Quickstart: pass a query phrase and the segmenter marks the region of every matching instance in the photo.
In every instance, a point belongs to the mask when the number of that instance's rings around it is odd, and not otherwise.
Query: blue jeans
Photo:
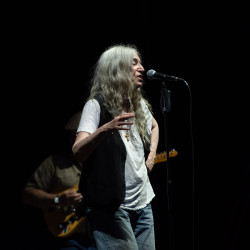
[[[155,250],[154,220],[151,205],[151,203],[144,208],[136,211],[127,210],[120,208],[113,214],[101,211],[91,210],[87,214],[90,225],[93,230],[93,235],[95,239],[96,243],[97,249],[104,250]]]

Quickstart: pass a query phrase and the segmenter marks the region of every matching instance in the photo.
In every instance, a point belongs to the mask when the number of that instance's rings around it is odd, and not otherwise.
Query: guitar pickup
[[[63,223],[60,223],[58,226],[59,229],[62,230],[66,228],[68,226],[66,225],[72,224],[75,220],[79,220],[79,217],[75,215],[72,215],[70,218]]]
[[[71,206],[66,206],[62,207],[62,209],[63,213],[67,215],[67,214],[71,214],[71,213],[75,212],[76,209],[75,208],[72,204]]]

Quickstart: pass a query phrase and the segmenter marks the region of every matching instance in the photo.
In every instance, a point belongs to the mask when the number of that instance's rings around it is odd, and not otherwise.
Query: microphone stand
[[[165,139],[165,144],[167,159],[166,163],[167,175],[167,192],[168,212],[169,224],[170,244],[170,250],[174,250],[174,231],[173,212],[173,205],[172,186],[172,182],[171,169],[168,165],[169,158],[168,139],[168,134],[167,117],[167,113],[170,112],[171,108],[171,100],[170,96],[171,92],[166,87],[166,82],[164,81],[163,80],[162,84],[160,101],[161,109],[162,113],[164,117],[164,121]]]

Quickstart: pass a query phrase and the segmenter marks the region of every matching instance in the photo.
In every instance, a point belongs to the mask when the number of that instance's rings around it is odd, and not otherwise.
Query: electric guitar
[[[43,209],[43,215],[49,231],[51,234],[57,237],[67,237],[71,235],[86,219],[86,216],[82,216],[77,214],[77,210],[78,206],[70,205],[72,206],[61,206],[45,209]],[[78,185],[76,185],[73,189],[78,190]],[[60,195],[62,193],[60,192],[56,194]]]
[[[72,205],[73,206],[60,206],[56,208],[44,209],[43,208],[43,213],[45,221],[47,225],[49,232],[56,237],[67,237],[71,235],[86,219],[86,216],[84,216],[78,215],[77,210],[80,207],[76,207]],[[156,164],[167,161],[167,152],[162,152],[164,153],[157,153],[154,161],[154,164]],[[173,149],[169,151],[169,158],[174,157],[178,154],[176,150]],[[78,185],[73,188],[73,189],[78,190]],[[60,195],[60,193],[57,194]]]

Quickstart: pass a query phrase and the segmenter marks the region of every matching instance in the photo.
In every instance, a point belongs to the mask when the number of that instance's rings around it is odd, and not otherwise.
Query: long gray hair
[[[104,51],[97,62],[92,80],[92,86],[89,98],[87,100],[92,99],[97,95],[101,95],[104,100],[103,106],[115,117],[122,113],[125,99],[128,105],[128,112],[135,112],[135,125],[145,145],[150,142],[147,131],[146,120],[140,102],[143,99],[151,112],[152,112],[151,106],[148,102],[142,95],[141,88],[135,88],[135,86],[131,79],[131,74],[133,59],[135,52],[141,58],[140,52],[138,50],[135,45],[125,45],[119,44],[110,47]]]

